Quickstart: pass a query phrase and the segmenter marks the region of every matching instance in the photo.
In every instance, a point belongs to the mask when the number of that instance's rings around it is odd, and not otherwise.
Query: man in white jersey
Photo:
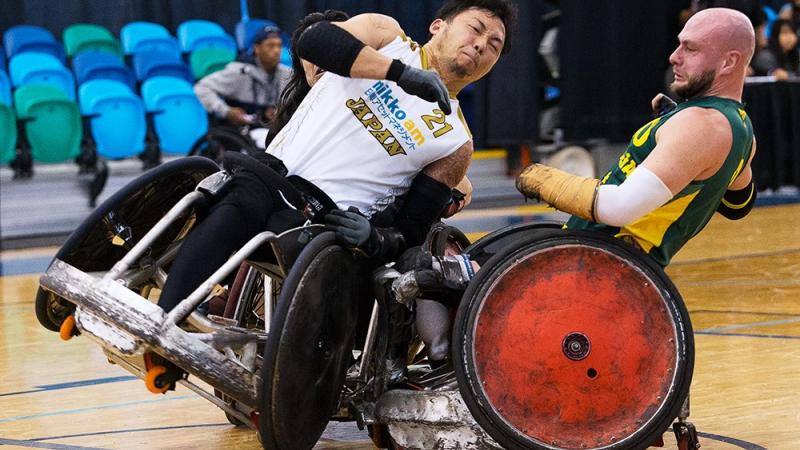
[[[273,169],[285,165],[287,179],[318,211],[326,212],[325,221],[335,230],[341,242],[356,247],[381,260],[391,259],[408,246],[420,244],[450,198],[451,190],[465,176],[472,154],[472,140],[455,96],[465,86],[483,77],[510,47],[509,34],[517,11],[511,0],[447,0],[430,26],[431,39],[422,47],[407,38],[395,19],[377,14],[363,14],[342,22],[322,21],[308,28],[298,42],[298,54],[325,72],[266,150]],[[173,264],[159,304],[168,311],[220,266],[231,252],[259,232],[269,229],[277,232],[289,225],[285,219],[278,225],[275,218],[297,213],[286,203],[299,193],[246,167],[236,171],[227,194],[189,234]],[[406,199],[391,228],[374,227],[368,219],[405,193]]]

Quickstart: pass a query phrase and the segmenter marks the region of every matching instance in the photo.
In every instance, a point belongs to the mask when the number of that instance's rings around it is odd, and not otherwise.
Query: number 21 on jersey
[[[445,121],[446,116],[442,110],[437,108],[433,110],[433,115],[422,115],[421,118],[429,130],[433,131],[434,138],[437,138],[447,133],[453,129],[452,125],[451,125]]]

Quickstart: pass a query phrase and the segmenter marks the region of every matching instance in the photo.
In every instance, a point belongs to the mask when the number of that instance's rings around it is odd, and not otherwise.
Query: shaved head
[[[731,98],[740,98],[744,79],[755,48],[755,31],[749,19],[742,13],[732,9],[722,8],[710,8],[699,11],[689,19],[678,37],[679,45],[669,58],[676,78],[671,85],[672,90],[682,98],[689,99],[706,95],[727,96]]]
[[[742,54],[745,65],[749,64],[755,49],[755,32],[751,22],[746,15],[736,10],[725,8],[709,8],[700,11],[693,15],[686,24],[684,31],[692,31],[697,33],[698,37],[714,44],[720,52],[737,51]]]

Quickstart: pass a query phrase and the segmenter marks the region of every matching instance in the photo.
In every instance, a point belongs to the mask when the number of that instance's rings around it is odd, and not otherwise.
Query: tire
[[[453,338],[453,357],[460,391],[475,420],[504,448],[544,450],[586,448],[609,450],[645,449],[671,425],[689,392],[694,364],[694,342],[688,312],[677,290],[660,267],[640,251],[612,237],[594,233],[542,230],[510,245],[490,258],[467,289],[457,314]]]
[[[189,156],[200,156],[208,158],[221,165],[225,151],[234,151],[253,155],[257,150],[253,142],[247,137],[243,136],[236,130],[232,128],[223,126],[219,126],[210,129],[206,134],[195,142],[189,152]]]
[[[197,183],[209,175],[218,171],[219,167],[207,158],[187,157],[166,163],[148,171],[125,186],[92,211],[88,216],[70,235],[54,257],[86,272],[106,272],[127,253],[130,248],[182,197],[193,190]],[[58,332],[62,321],[74,311],[74,305],[41,288],[37,290],[35,310],[40,324],[49,330]],[[193,224],[192,219],[196,211],[188,210],[183,221],[178,220],[152,244],[150,255],[156,257],[163,254],[172,246],[175,239],[190,229]],[[123,245],[117,245],[111,238],[115,233],[116,225],[130,230],[131,240]],[[128,286],[134,290],[138,286]]]

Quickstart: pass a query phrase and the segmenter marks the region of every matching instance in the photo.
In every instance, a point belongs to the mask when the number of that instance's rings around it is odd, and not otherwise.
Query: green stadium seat
[[[226,65],[234,60],[236,56],[235,51],[224,48],[200,48],[191,53],[189,59],[191,70],[194,78],[198,80],[212,73],[223,69]]]
[[[57,87],[49,85],[40,85],[34,84],[20,87],[14,92],[14,100],[17,116],[25,125],[25,131],[33,159],[40,162],[61,162],[75,159],[80,153],[80,145],[83,133],[80,113],[77,103],[69,98]]]
[[[78,23],[71,25],[65,29],[62,36],[67,56],[72,57],[80,53],[88,50],[103,51],[119,55],[122,53],[120,43],[109,30],[99,25]]]
[[[15,159],[15,153],[17,138],[17,128],[15,115],[13,109],[9,106],[4,104],[0,104],[0,164],[5,164],[10,162]]]

